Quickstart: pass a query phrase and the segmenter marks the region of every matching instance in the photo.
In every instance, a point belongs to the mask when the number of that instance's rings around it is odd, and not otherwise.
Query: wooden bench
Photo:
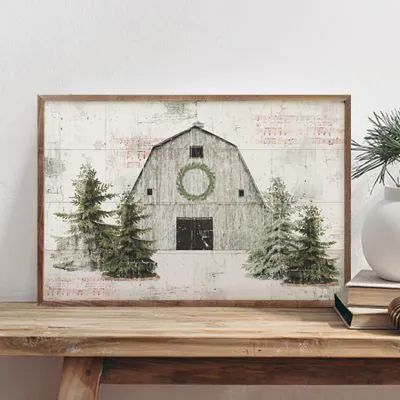
[[[106,308],[84,307],[55,308],[26,303],[0,303],[0,355],[17,356],[54,356],[65,357],[58,400],[96,400],[100,383],[135,384],[224,384],[269,385],[297,384],[308,385],[333,384],[400,384],[400,334],[395,331],[357,331],[347,330],[331,308],[296,309],[235,308],[111,307]]]

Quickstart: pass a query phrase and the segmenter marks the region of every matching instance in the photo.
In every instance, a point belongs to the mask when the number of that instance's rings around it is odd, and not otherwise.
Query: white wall
[[[368,124],[367,117],[375,110],[388,110],[399,105],[400,78],[399,25],[400,2],[396,0],[338,0],[332,1],[310,0],[202,0],[0,0],[0,289],[0,300],[34,300],[36,293],[36,94],[104,93],[352,93],[353,138],[361,138]],[[101,389],[101,399],[155,399],[161,396],[167,399],[191,398],[240,399],[293,399],[301,397],[311,399],[334,399],[338,397],[355,399],[398,399],[394,388],[337,388],[187,387],[108,387]],[[0,398],[8,400],[43,400],[55,398],[60,362],[52,359],[20,359],[2,358],[0,362]],[[359,245],[360,224],[366,211],[381,194],[381,189],[369,196],[369,180],[353,183],[353,270],[366,266]]]

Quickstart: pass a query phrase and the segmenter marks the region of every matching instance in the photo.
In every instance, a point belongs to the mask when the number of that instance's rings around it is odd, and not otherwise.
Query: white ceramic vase
[[[400,188],[394,187],[384,187],[384,199],[376,204],[367,215],[362,230],[362,245],[365,257],[370,266],[381,278],[392,281],[400,282]]]

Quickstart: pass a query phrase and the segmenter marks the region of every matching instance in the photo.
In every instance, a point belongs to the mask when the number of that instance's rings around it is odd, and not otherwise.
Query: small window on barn
[[[244,197],[244,189],[239,189],[238,192],[238,196],[240,197]]]
[[[203,146],[190,146],[190,157],[193,158],[203,158]]]
[[[151,188],[147,188],[147,195],[150,196],[153,194],[153,189]]]

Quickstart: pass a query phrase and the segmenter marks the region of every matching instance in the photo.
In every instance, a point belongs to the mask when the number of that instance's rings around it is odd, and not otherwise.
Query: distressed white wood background
[[[119,193],[133,186],[150,152],[152,146],[192,126],[196,121],[200,121],[207,130],[237,145],[260,191],[265,191],[269,186],[272,177],[280,176],[285,182],[289,191],[297,196],[301,202],[314,201],[321,209],[327,228],[326,240],[336,241],[330,253],[338,259],[337,266],[342,278],[343,269],[344,187],[343,145],[344,141],[344,102],[337,100],[271,100],[262,101],[152,102],[147,101],[111,102],[47,102],[45,109],[45,155],[54,167],[46,171],[45,197],[45,300],[93,300],[182,299],[186,300],[219,299],[287,299],[310,300],[331,298],[337,285],[286,285],[279,281],[261,280],[248,276],[242,267],[246,260],[246,252],[204,252],[197,254],[179,251],[158,252],[154,257],[158,264],[159,279],[141,281],[129,280],[104,280],[99,272],[65,271],[53,268],[50,256],[56,249],[54,237],[63,235],[69,227],[53,213],[71,211],[72,180],[76,177],[82,164],[88,161],[96,169],[100,180],[112,184],[114,192]],[[176,177],[171,177],[170,185],[176,186]],[[116,207],[111,201],[107,208]],[[161,228],[165,221],[159,220]]]

